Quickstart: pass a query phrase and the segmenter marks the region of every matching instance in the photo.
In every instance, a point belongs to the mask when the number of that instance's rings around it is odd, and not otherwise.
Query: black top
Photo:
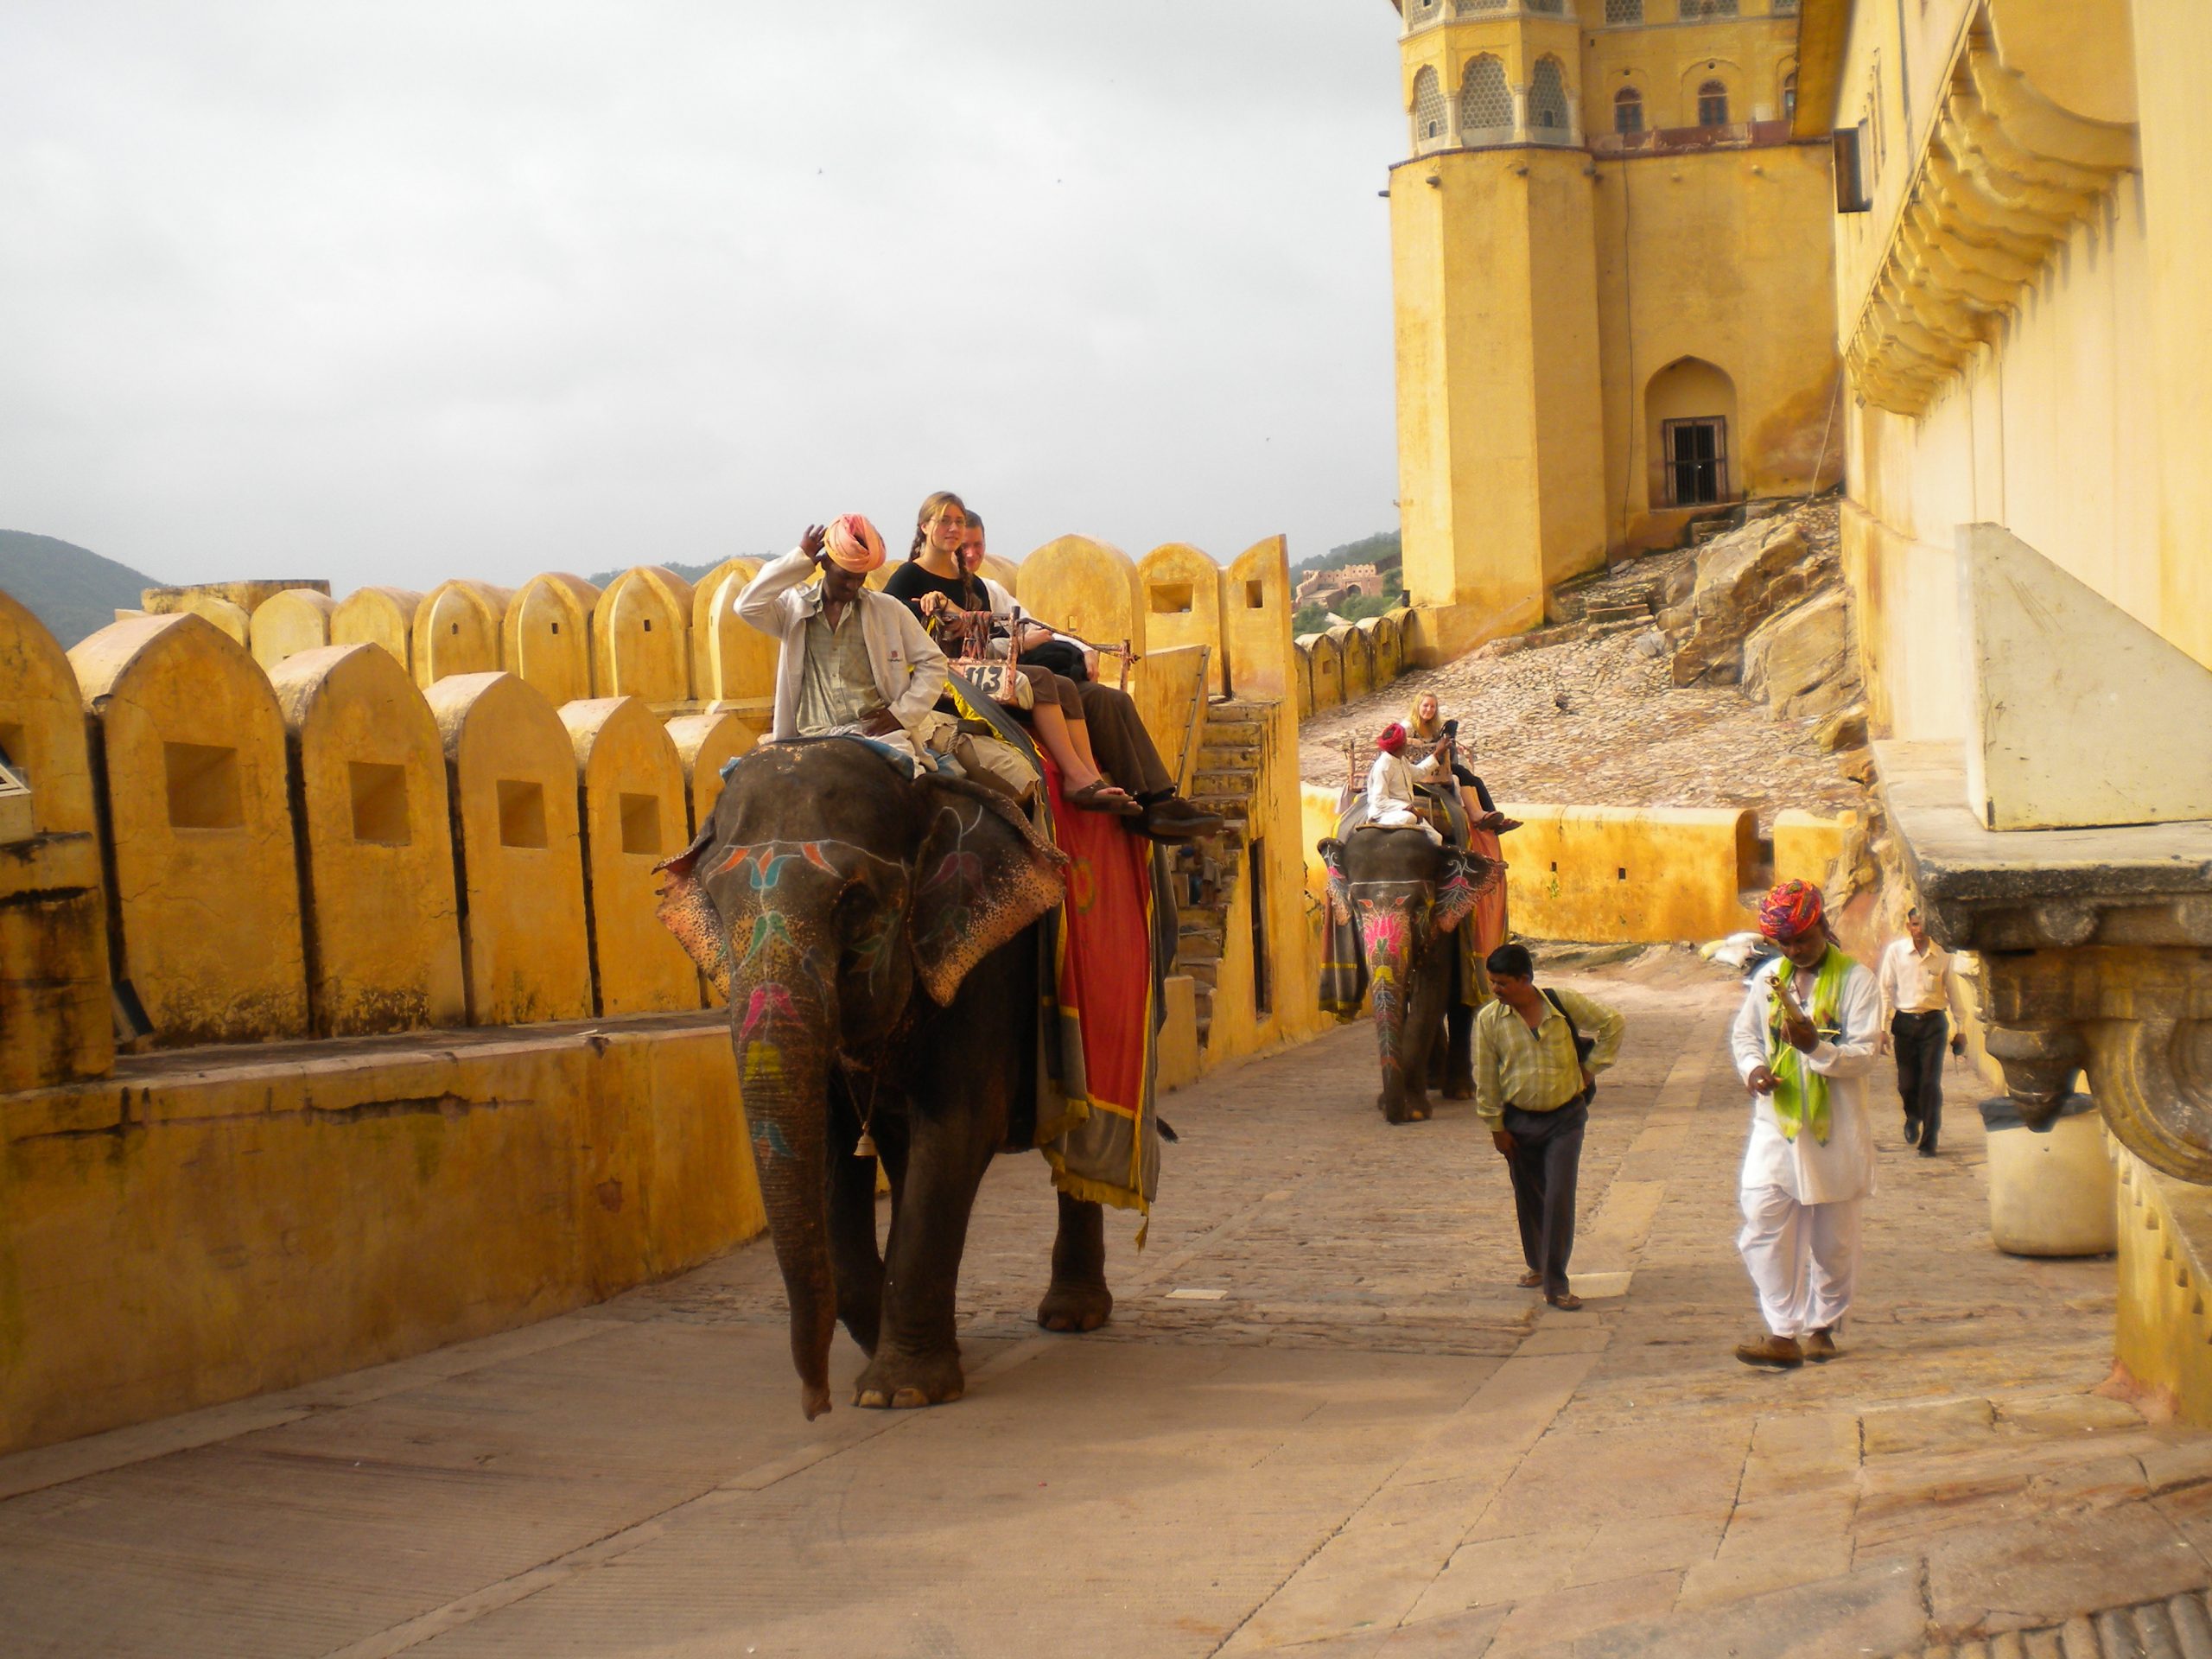
[[[919,618],[919,599],[927,593],[943,594],[953,606],[966,612],[989,611],[990,596],[980,579],[966,576],[946,578],[931,575],[918,560],[909,560],[894,571],[885,585],[884,592],[905,602]]]

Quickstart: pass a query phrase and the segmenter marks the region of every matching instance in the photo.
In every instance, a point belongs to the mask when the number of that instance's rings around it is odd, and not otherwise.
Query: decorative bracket
[[[2212,1184],[2212,820],[2084,830],[1989,831],[1967,806],[1964,755],[1958,745],[1882,742],[1874,746],[1884,797],[1930,931],[1943,946],[1980,955],[1988,1051],[2004,1069],[2008,1090],[2031,1127],[2049,1122],[2078,1070],[2087,1069],[2092,1093],[2116,1138],[2157,1169],[2190,1183]]]

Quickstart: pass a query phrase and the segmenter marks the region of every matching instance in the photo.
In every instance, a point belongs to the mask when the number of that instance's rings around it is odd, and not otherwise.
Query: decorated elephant
[[[1357,1010],[1363,989],[1370,995],[1382,1074],[1376,1105],[1392,1124],[1427,1120],[1432,1113],[1427,1090],[1439,1083],[1446,1099],[1468,1099],[1472,1094],[1471,1039],[1475,1007],[1488,994],[1483,971],[1462,926],[1480,898],[1504,880],[1502,861],[1438,842],[1421,829],[1363,826],[1318,843],[1327,873],[1333,940],[1324,973],[1321,1003],[1348,1016]]]
[[[789,1297],[791,1345],[809,1419],[830,1408],[827,1362],[836,1319],[869,1357],[855,1389],[856,1405],[904,1408],[957,1400],[965,1387],[955,1330],[955,1294],[972,1205],[990,1159],[1005,1146],[1031,1144],[1038,1060],[1039,973],[1033,925],[1063,899],[1066,860],[998,794],[949,776],[907,781],[864,744],[834,737],[764,746],[736,766],[698,840],[669,865],[660,914],[728,1001],[743,1098],[776,1255]],[[1100,1206],[1063,1196],[1040,1323],[1058,1331],[1096,1329],[1109,1314]],[[877,1159],[890,1178],[893,1211],[886,1251],[878,1254],[874,1209]]]

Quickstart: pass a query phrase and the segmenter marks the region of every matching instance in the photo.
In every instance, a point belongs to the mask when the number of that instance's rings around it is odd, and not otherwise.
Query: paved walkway
[[[2212,1438],[2147,1426],[2129,1407],[2091,1395],[2108,1370],[2112,1264],[2011,1260],[1991,1250],[1972,1080],[1955,1070],[1951,1144],[1932,1162],[1897,1149],[1891,1106],[1858,1316],[1836,1363],[1781,1376],[1746,1371],[1729,1351],[1751,1328],[1751,1296],[1730,1245],[1744,1105],[1719,1046],[1734,989],[1678,966],[1663,982],[1582,982],[1630,1013],[1630,1039],[1594,1115],[1584,1166],[1583,1313],[1554,1313],[1520,1290],[1503,1173],[1467,1106],[1394,1130],[1372,1112],[1372,1038],[1356,1027],[1170,1097],[1176,1128],[1149,1250],[1132,1253],[1130,1218],[1113,1218],[1116,1322],[1088,1338],[1036,1332],[1052,1208],[1036,1161],[1002,1159],[987,1186],[965,1275],[968,1399],[926,1413],[798,1415],[772,1255],[763,1245],[582,1314],[312,1387],[0,1461],[0,1649],[12,1656],[1228,1655],[1289,1646],[1303,1659],[1377,1655],[1886,1654],[2175,1595],[2212,1583]],[[1991,1649],[2058,1652],[2048,1633]]]

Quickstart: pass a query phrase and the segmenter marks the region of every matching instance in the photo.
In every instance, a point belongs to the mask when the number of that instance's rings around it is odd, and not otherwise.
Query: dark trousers
[[[1940,1010],[1917,1014],[1900,1012],[1892,1016],[1891,1029],[1898,1084],[1908,1134],[1916,1123],[1923,1148],[1933,1148],[1936,1144],[1942,1120],[1942,1080],[1948,1036],[1947,1014]]]
[[[1093,753],[1109,780],[1133,794],[1147,796],[1169,794],[1175,787],[1129,696],[1117,688],[1086,681],[1073,683],[1084,719],[1088,722]]]
[[[1514,1137],[1515,1149],[1508,1162],[1526,1266],[1541,1275],[1547,1296],[1563,1294],[1569,1289],[1568,1264],[1573,1247],[1580,1157],[1586,1126],[1587,1105],[1576,1101],[1551,1112],[1529,1113],[1509,1104],[1503,1109],[1503,1125]]]

